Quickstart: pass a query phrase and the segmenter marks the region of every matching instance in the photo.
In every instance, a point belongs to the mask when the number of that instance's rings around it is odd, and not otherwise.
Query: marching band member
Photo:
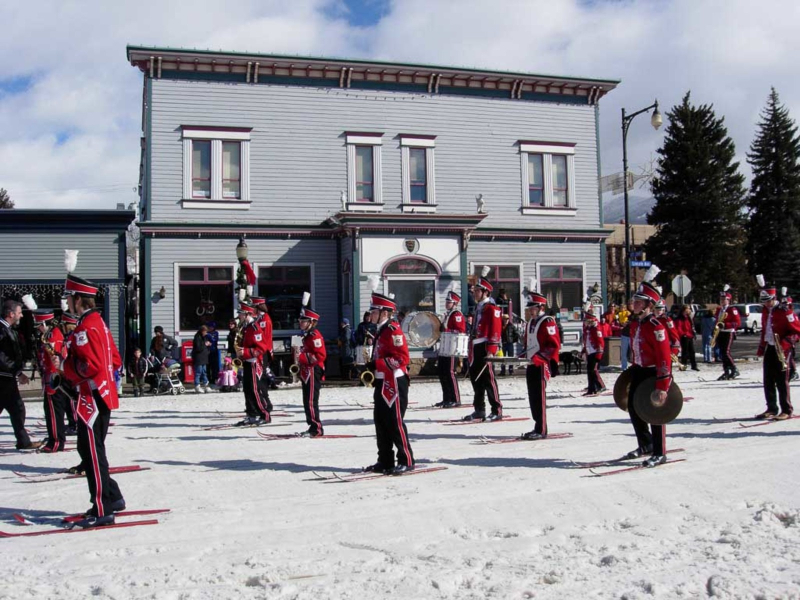
[[[394,474],[400,474],[414,469],[415,463],[404,418],[408,402],[409,379],[408,374],[409,356],[407,340],[399,322],[392,317],[397,307],[393,299],[373,291],[371,300],[370,313],[372,322],[378,326],[373,353],[369,368],[374,374],[376,381],[374,396],[374,417],[378,450],[378,461],[373,465],[364,469],[366,471]],[[397,466],[395,466],[394,446],[397,448]]]
[[[251,297],[250,302],[257,310],[256,323],[261,332],[263,342],[262,342],[264,353],[261,358],[263,369],[262,374],[259,380],[259,392],[266,404],[269,412],[272,412],[273,406],[269,397],[269,390],[274,381],[274,375],[271,369],[271,364],[273,348],[273,325],[266,303],[266,298],[260,297]]]
[[[637,414],[634,399],[636,390],[646,379],[656,376],[655,388],[659,402],[665,402],[672,379],[672,366],[669,340],[666,328],[662,322],[651,315],[651,308],[662,299],[658,288],[650,282],[659,272],[658,267],[651,266],[633,297],[633,316],[630,329],[633,360],[631,368],[631,381],[628,396],[628,410],[638,443],[638,448],[626,456],[632,459],[649,453],[653,454],[642,464],[646,467],[654,467],[666,462],[666,430],[664,425],[649,425]]]
[[[739,376],[739,372],[736,368],[731,353],[731,348],[735,334],[741,323],[741,319],[737,309],[730,305],[732,297],[730,291],[730,286],[726,284],[720,294],[720,304],[715,313],[716,325],[720,330],[717,336],[715,345],[719,347],[724,371],[718,380],[734,379]]]
[[[586,355],[587,359],[587,366],[588,388],[584,396],[593,396],[601,393],[607,389],[599,373],[599,366],[604,352],[605,342],[604,336],[602,328],[598,324],[597,316],[592,313],[588,312],[585,317],[582,353]]]
[[[494,421],[503,419],[503,408],[499,395],[493,365],[485,359],[491,356],[495,356],[498,350],[502,334],[501,311],[491,296],[493,289],[492,285],[486,278],[490,267],[484,267],[480,278],[473,288],[473,297],[476,303],[473,325],[470,333],[469,372],[474,392],[474,412],[466,416],[463,420],[485,420]],[[487,416],[485,410],[485,398],[487,394],[491,409],[491,414]]]
[[[78,527],[88,528],[114,524],[114,512],[125,509],[125,502],[117,484],[109,475],[105,444],[111,412],[119,407],[119,402],[114,374],[123,365],[113,339],[94,302],[99,288],[89,281],[76,277],[70,272],[67,277],[64,290],[70,312],[79,316],[63,369],[65,378],[77,388],[78,452],[85,467],[92,505],[85,518],[77,523]]]
[[[787,340],[791,345],[791,349],[788,356],[790,377],[790,381],[794,381],[800,378],[798,375],[796,368],[796,345],[800,336],[794,335],[787,336]],[[787,288],[782,286],[781,293],[782,298],[781,303],[781,307],[789,314],[794,314],[793,303],[793,299],[787,295]]]
[[[70,399],[60,388],[60,375],[62,362],[66,356],[63,333],[57,328],[53,326],[54,315],[52,311],[34,312],[34,320],[41,335],[38,351],[38,359],[42,376],[44,396],[44,409],[45,421],[48,435],[44,445],[40,448],[39,452],[52,453],[64,450],[66,439],[64,420],[65,414],[70,404]]]
[[[65,432],[66,436],[77,436],[77,392],[64,377],[62,378],[61,385],[62,389],[66,391],[69,401],[66,409],[67,425]],[[74,331],[78,323],[78,317],[64,311],[61,317],[61,325],[63,329],[64,339],[64,346],[65,356],[68,356],[72,341]]]
[[[675,326],[674,322],[670,316],[666,314],[666,306],[662,296],[655,304],[652,311],[655,318],[663,324],[667,332],[669,339],[671,356],[677,357],[671,360],[676,361],[681,349],[680,340],[680,333]],[[657,292],[661,293],[660,287],[656,286]]]
[[[547,302],[546,297],[536,292],[530,292],[526,310],[526,317],[527,321],[524,340],[526,357],[530,362],[526,370],[526,380],[530,407],[535,426],[533,430],[522,435],[522,439],[531,440],[543,439],[547,437],[548,431],[546,413],[546,387],[550,377],[549,365],[551,360],[558,360],[560,348],[560,341],[555,320],[545,314]]]
[[[240,303],[239,308],[240,332],[242,340],[239,356],[243,362],[243,373],[242,382],[245,398],[245,405],[246,417],[236,425],[243,426],[256,426],[271,423],[270,409],[261,392],[261,381],[264,369],[262,361],[267,348],[264,334],[256,319],[257,315],[256,308],[248,304]]]
[[[763,384],[767,410],[755,416],[756,419],[771,419],[782,420],[790,418],[794,412],[790,397],[789,374],[787,355],[791,349],[790,337],[800,335],[800,323],[793,312],[789,312],[777,305],[775,287],[766,286],[762,275],[758,275],[757,279],[760,287],[760,300],[763,304],[761,338],[757,355],[763,358]],[[778,410],[778,401],[780,405],[780,414]],[[778,397],[776,402],[776,388]]]
[[[449,408],[461,405],[460,392],[458,385],[457,367],[460,359],[454,356],[439,356],[437,360],[438,373],[443,395],[443,400],[434,406],[444,408]],[[466,334],[466,320],[463,314],[458,308],[461,302],[461,297],[453,291],[449,291],[445,301],[446,312],[443,322],[443,331],[447,333]]]
[[[306,291],[299,319],[299,323],[302,334],[302,348],[297,356],[297,360],[300,370],[299,374],[302,384],[302,394],[304,411],[309,429],[300,435],[304,437],[316,437],[324,435],[323,427],[319,416],[319,393],[324,379],[325,363],[327,355],[324,339],[317,327],[320,315],[306,306]]]

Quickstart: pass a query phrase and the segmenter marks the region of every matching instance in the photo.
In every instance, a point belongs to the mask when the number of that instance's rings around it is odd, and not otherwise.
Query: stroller
[[[181,364],[171,359],[167,359],[162,363],[152,356],[149,361],[153,364],[150,394],[157,395],[171,393],[172,395],[183,394],[186,390],[179,377],[181,368]]]

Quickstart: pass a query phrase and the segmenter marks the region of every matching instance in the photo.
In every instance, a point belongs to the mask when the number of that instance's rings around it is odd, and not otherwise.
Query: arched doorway
[[[398,307],[398,313],[405,315],[411,312],[418,311],[436,312],[437,301],[436,294],[438,280],[441,274],[441,268],[436,262],[430,259],[418,256],[411,257],[406,255],[391,260],[385,264],[382,273],[388,293],[393,294]]]

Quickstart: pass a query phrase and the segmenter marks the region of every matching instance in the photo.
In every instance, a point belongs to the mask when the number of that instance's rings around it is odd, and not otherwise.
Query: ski
[[[291,423],[264,423],[256,425],[245,425],[229,424],[204,427],[199,430],[202,431],[215,431],[237,429],[249,429],[267,426],[275,427],[280,426],[288,426],[293,424]]]
[[[263,439],[269,441],[295,439],[340,439],[355,438],[360,436],[349,434],[329,435],[325,435],[313,437],[305,437],[298,434],[271,434],[256,430],[256,433]]]
[[[631,460],[640,460],[644,457],[637,457],[632,459],[625,456],[604,461],[588,462],[569,461],[577,468],[589,468],[589,469],[607,466],[613,466]],[[667,451],[667,455],[671,454],[683,452],[685,449],[679,448]]]
[[[58,522],[63,524],[74,523],[83,519],[86,516],[82,514],[69,515],[64,517],[55,516],[49,517],[30,517],[26,516],[22,513],[16,513],[12,515],[15,520],[24,525],[46,525]],[[121,517],[140,516],[168,513],[171,509],[147,509],[143,510],[120,511],[115,513],[115,518]]]
[[[365,474],[365,471],[361,470],[348,473],[342,475],[338,475],[334,472],[322,473],[312,470],[311,473],[315,476],[314,480],[323,481],[335,480],[337,477],[344,478],[361,475]]]
[[[13,473],[29,482],[39,482],[52,481],[66,479],[84,478],[86,474],[71,473],[64,471],[40,474],[19,472],[14,470]],[[128,466],[109,467],[109,474],[111,475],[150,470],[150,467],[143,467],[139,465],[132,465]]]
[[[530,443],[534,442],[552,440],[563,439],[573,437],[573,433],[556,433],[554,434],[548,434],[547,437],[534,440],[529,440],[522,437],[521,436],[512,438],[488,438],[484,436],[480,437],[479,441],[473,443],[486,445],[491,444],[502,444],[520,442],[526,442]]]
[[[462,409],[466,407],[463,405],[446,406],[448,407],[440,406],[430,405],[423,407],[416,407],[408,410],[413,411],[422,411],[441,410],[458,409]]]
[[[444,421],[431,421],[437,423],[441,423],[445,425],[467,425],[499,423],[507,422],[524,421],[530,420],[530,417],[523,417],[507,418],[505,417],[500,420],[492,421],[477,419],[469,421],[458,420]]]
[[[100,527],[84,529],[82,528],[63,528],[51,529],[43,531],[12,533],[0,531],[0,538],[7,538],[26,537],[46,535],[96,531],[118,528],[131,527],[146,525],[155,525],[160,522],[156,519],[148,520],[128,521],[121,523],[117,523]]]
[[[779,423],[795,419],[800,418],[800,415],[796,416],[791,416],[786,419],[780,419],[780,420],[773,418],[764,420],[760,420],[754,423],[744,423],[740,422],[739,425],[742,428],[749,428],[772,424]]]
[[[356,481],[402,477],[445,470],[449,467],[443,466],[436,466],[434,467],[420,467],[410,471],[397,475],[380,473],[360,473],[341,476],[335,473],[334,474],[335,479],[331,480],[325,480],[334,483],[344,483]]]
[[[622,473],[632,471],[655,468],[684,461],[687,459],[677,459],[675,460],[670,460],[656,467],[646,467],[641,464],[639,465],[612,470],[611,471],[597,472],[592,469],[590,471],[594,477],[603,477]]]

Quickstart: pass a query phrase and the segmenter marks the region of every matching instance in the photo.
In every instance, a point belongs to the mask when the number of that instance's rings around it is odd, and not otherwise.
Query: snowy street
[[[140,465],[150,470],[115,475],[130,510],[170,508],[170,513],[117,519],[158,518],[158,525],[1,540],[4,573],[0,599],[46,598],[183,599],[240,598],[320,599],[415,598],[800,598],[800,419],[744,428],[764,406],[760,363],[746,363],[737,381],[715,382],[722,367],[675,373],[687,401],[679,418],[667,428],[667,450],[684,449],[670,457],[676,463],[599,478],[572,462],[618,458],[637,446],[628,417],[616,407],[611,396],[581,398],[587,377],[574,375],[550,380],[547,416],[551,434],[572,433],[572,438],[489,445],[481,440],[516,436],[533,428],[532,420],[465,425],[444,424],[471,412],[470,382],[461,380],[462,410],[419,410],[440,400],[438,383],[412,383],[406,420],[418,466],[441,465],[447,470],[404,477],[352,481],[320,480],[311,472],[344,474],[376,461],[370,390],[362,388],[322,388],[320,406],[327,435],[352,434],[357,438],[263,440],[254,429],[202,430],[239,419],[245,405],[241,393],[123,398],[106,442],[111,466]],[[80,512],[90,507],[85,479],[31,482],[12,472],[51,473],[78,463],[76,450],[55,455],[16,453],[7,414],[0,417],[0,531],[13,533],[52,529],[49,525],[21,525],[11,515],[22,512],[32,520]],[[299,388],[271,392],[278,416],[261,433],[295,433],[305,429]],[[524,378],[498,379],[507,418],[530,417]],[[28,403],[28,427],[36,440],[43,436],[41,405]],[[611,390],[616,375],[602,375]],[[601,472],[639,463],[597,468]]]

